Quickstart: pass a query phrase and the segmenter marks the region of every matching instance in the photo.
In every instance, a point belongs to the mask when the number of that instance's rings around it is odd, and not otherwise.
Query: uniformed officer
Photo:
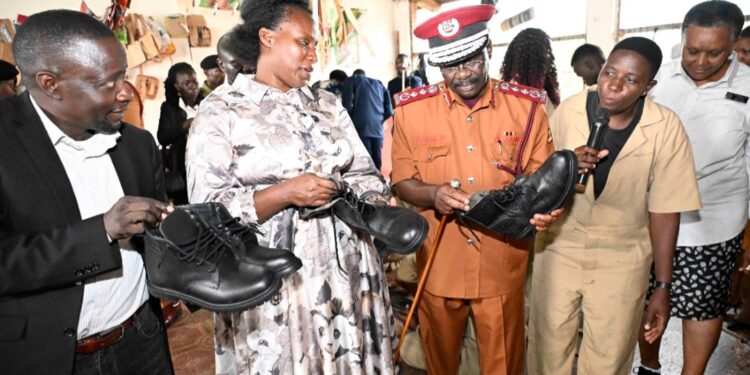
[[[544,110],[545,94],[541,90],[490,79],[488,73],[491,45],[486,22],[494,15],[494,6],[479,5],[455,9],[434,17],[415,29],[415,36],[429,40],[430,51],[429,64],[440,67],[445,82],[401,92],[395,99],[392,184],[396,193],[404,201],[423,208],[422,215],[430,222],[430,233],[418,255],[418,267],[423,268],[436,233],[440,217],[458,210],[468,210],[469,194],[481,190],[499,189],[513,182],[517,175],[533,173],[554,151]],[[480,366],[483,374],[524,374],[524,288],[529,244],[525,241],[474,229],[475,237],[454,218],[450,218],[441,239],[419,308],[420,332],[426,352],[428,374],[456,374],[462,336],[470,310],[474,318],[480,355]],[[550,215],[537,215],[530,221],[541,231],[558,216],[559,210]],[[452,189],[447,183],[458,178],[462,184],[461,190]]]

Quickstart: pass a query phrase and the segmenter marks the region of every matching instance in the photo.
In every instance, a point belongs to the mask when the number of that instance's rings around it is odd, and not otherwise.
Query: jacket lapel
[[[647,142],[647,131],[645,128],[662,120],[663,116],[661,112],[654,102],[647,98],[644,104],[644,108],[642,113],[642,117],[625,144],[619,154],[617,160],[621,160],[634,152]]]
[[[18,97],[21,104],[14,121],[16,125],[16,133],[18,140],[33,163],[43,182],[48,188],[51,195],[56,197],[57,206],[61,213],[71,221],[80,220],[80,213],[75,195],[63,165],[40,118],[35,110],[27,92]]]

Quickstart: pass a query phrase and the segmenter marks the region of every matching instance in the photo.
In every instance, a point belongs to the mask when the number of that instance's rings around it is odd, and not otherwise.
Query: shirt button
[[[475,182],[475,178],[473,176],[469,176],[467,179],[467,180],[469,184],[473,184]]]
[[[469,245],[473,245],[474,241],[471,239],[467,239],[467,244]]]
[[[472,152],[474,150],[474,146],[470,144],[470,146],[469,144],[466,148],[468,152]]]
[[[428,160],[432,160],[432,154],[428,154],[427,159]]]
[[[64,328],[63,334],[66,336],[71,337],[75,336],[76,332],[73,328],[66,328],[65,330]]]
[[[470,114],[467,118],[467,122],[471,123],[473,120],[473,118]]]

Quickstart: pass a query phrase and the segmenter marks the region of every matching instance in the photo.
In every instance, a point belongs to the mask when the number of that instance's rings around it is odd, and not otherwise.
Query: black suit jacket
[[[72,372],[79,317],[85,279],[122,267],[119,246],[109,242],[101,215],[81,220],[75,196],[63,166],[41,121],[30,102],[29,93],[0,102],[0,374],[67,374]],[[163,170],[159,153],[152,136],[148,132],[124,124],[118,144],[109,152],[125,195],[143,196],[164,200]]]

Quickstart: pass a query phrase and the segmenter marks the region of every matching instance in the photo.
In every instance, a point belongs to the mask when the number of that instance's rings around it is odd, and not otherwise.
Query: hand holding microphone
[[[575,189],[578,193],[583,193],[585,189],[590,172],[595,167],[599,160],[598,154],[609,126],[610,111],[604,108],[599,108],[595,116],[593,124],[591,126],[591,131],[586,145],[580,147],[575,150],[579,167],[579,173]]]

